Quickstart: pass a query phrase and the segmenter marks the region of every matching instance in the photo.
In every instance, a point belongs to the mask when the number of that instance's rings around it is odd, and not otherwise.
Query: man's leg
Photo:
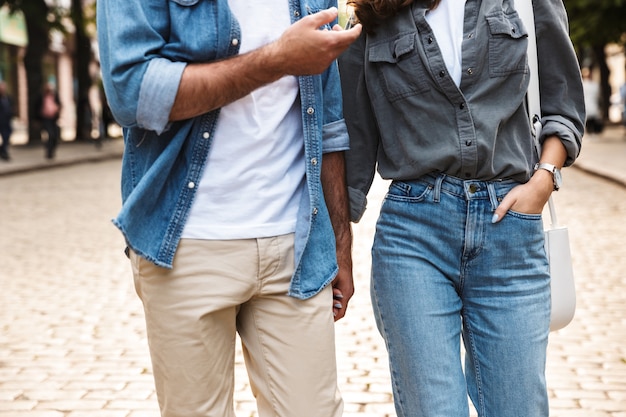
[[[136,290],[144,305],[148,337],[158,399],[163,417],[234,417],[233,403],[235,339],[236,332],[235,323],[238,306],[250,298],[257,288],[256,240],[215,241],[183,239],[177,251],[172,271],[157,267],[133,254],[132,259]]]
[[[337,386],[337,379],[333,315],[332,310],[332,291],[329,285],[320,293],[308,300],[299,300],[286,295],[294,266],[293,234],[265,239],[258,239],[260,264],[259,277],[259,294],[242,306],[237,321],[238,328],[242,341],[252,389],[257,400],[260,417],[341,417],[343,410],[343,404]]]

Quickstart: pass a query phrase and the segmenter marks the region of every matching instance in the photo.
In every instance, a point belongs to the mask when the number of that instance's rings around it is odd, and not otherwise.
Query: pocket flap
[[[507,35],[513,38],[522,38],[528,36],[528,33],[521,19],[516,16],[506,16],[499,12],[498,14],[486,17],[489,28],[492,35]]]
[[[369,62],[381,62],[396,63],[404,55],[411,52],[415,49],[415,37],[414,33],[410,33],[401,36],[391,41],[387,41],[371,46],[369,52]]]

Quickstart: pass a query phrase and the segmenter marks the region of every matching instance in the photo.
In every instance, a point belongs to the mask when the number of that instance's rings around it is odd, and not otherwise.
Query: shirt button
[[[462,111],[465,107],[465,103],[461,103],[459,106],[459,107]]]
[[[467,178],[471,178],[471,173],[466,173],[463,175]]]
[[[208,139],[210,137],[210,133],[208,132],[204,132],[202,136],[203,136],[204,139]]]
[[[468,35],[468,39],[472,39],[474,37],[474,33],[469,33]]]
[[[235,38],[236,39],[232,39],[231,43],[233,46],[237,46],[239,42],[239,40]]]
[[[312,214],[315,215],[319,214],[318,213],[318,209],[317,208],[313,208]]]
[[[473,74],[473,70],[472,68],[468,68],[467,71],[468,74],[471,75]]]
[[[429,36],[428,39],[428,43],[431,44],[435,41],[434,40],[432,36]]]
[[[468,140],[465,142],[466,146],[470,146],[472,145],[472,141],[470,140]]]
[[[187,185],[188,188],[191,189],[195,188],[195,183],[193,182],[189,182]]]
[[[442,77],[444,77],[446,74],[447,73],[443,70],[439,72],[439,76]]]
[[[315,110],[313,109],[315,108],[309,107],[306,112],[308,112],[306,113],[310,115],[314,114]]]
[[[300,12],[296,10],[295,12],[294,10],[294,16],[298,17],[300,16]]]
[[[315,166],[316,164],[317,166],[317,158],[312,158],[311,160],[311,164]]]

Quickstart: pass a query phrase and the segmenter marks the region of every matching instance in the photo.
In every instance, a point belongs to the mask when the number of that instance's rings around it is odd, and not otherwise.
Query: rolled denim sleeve
[[[119,0],[105,0],[97,2],[97,16],[98,38],[103,83],[107,99],[116,121],[124,127],[137,127],[161,133],[167,128],[169,114],[174,101],[182,73],[186,64],[182,62],[174,62],[162,56],[161,52],[167,43],[167,36],[169,28],[167,2],[150,2]]]
[[[324,110],[322,131],[323,145],[322,151],[325,153],[349,150],[349,142],[347,130],[343,117],[342,94],[338,66],[337,62],[333,62],[326,71],[322,74],[321,78],[323,93]]]
[[[148,130],[152,130],[159,134],[166,130],[169,123],[169,115],[175,100],[180,80],[186,64],[181,62],[173,62],[161,58],[157,58],[150,61],[146,72],[142,80],[137,108],[137,125],[142,128]]]
[[[341,119],[334,122],[332,122],[323,126],[323,153],[328,153],[332,152],[345,151],[349,149],[349,140],[345,120]]]

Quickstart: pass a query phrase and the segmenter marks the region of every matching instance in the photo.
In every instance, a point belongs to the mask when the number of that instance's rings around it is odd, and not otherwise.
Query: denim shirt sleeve
[[[322,76],[323,89],[324,113],[322,131],[322,152],[327,153],[331,152],[344,151],[349,149],[349,142],[347,130],[343,116],[343,112],[341,100],[341,87],[337,63],[335,61],[324,73]]]
[[[108,74],[103,79],[105,91],[115,118],[123,127],[136,127],[161,133],[167,128],[170,110],[173,104],[185,63],[163,58],[160,52],[167,42],[167,2],[150,2],[119,0],[106,0],[97,3],[98,41],[100,45],[102,72]],[[125,45],[123,48],[109,46]]]
[[[187,64],[180,62],[172,62],[166,59],[158,58],[150,61],[146,72],[142,80],[137,108],[137,125],[142,128],[148,130],[152,130],[159,134],[168,128],[169,121],[169,115],[175,100],[183,70]]]

